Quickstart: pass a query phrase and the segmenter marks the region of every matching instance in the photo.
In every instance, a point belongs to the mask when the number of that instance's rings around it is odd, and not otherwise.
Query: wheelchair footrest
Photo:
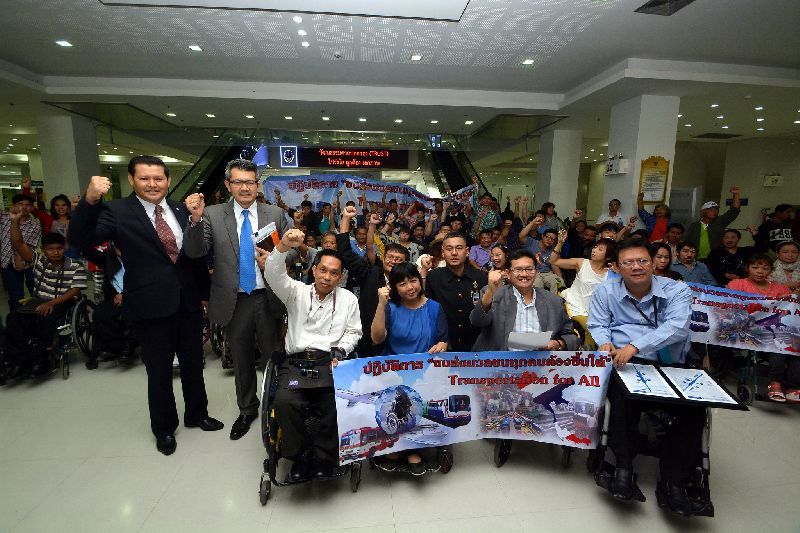
[[[387,465],[386,463],[379,461],[372,461],[377,468],[385,472],[396,473],[401,473],[413,475],[409,464],[401,461],[395,461],[393,465]],[[416,476],[419,476],[439,472],[441,468],[441,465],[425,461],[425,472]]]
[[[614,476],[615,466],[607,462],[604,462],[602,466],[598,471],[594,473],[594,480],[598,486],[610,492],[611,492],[611,486]],[[633,500],[641,502],[645,502],[646,498],[636,483],[636,480],[634,476],[632,501]]]

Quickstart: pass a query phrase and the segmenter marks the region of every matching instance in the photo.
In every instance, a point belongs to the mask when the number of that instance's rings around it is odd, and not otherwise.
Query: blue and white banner
[[[776,299],[761,295],[741,292],[729,289],[692,283],[688,283],[693,293],[691,309],[691,341],[746,350],[762,351],[795,355],[800,354],[800,299],[797,295]]]
[[[598,414],[603,402],[612,365],[606,352],[487,352],[472,353],[417,354],[357,359],[341,362],[334,370],[334,376],[340,447],[340,462],[344,464],[364,458],[410,449],[438,446],[485,438],[531,440],[583,448],[595,448],[598,443]]]

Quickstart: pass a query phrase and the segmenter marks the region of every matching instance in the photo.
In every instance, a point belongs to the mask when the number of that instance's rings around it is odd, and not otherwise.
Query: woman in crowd
[[[712,274],[720,286],[724,286],[732,280],[738,279],[746,277],[745,268],[745,263],[747,259],[755,250],[751,247],[740,247],[739,244],[741,237],[741,233],[735,229],[729,228],[724,231],[722,242],[724,244],[720,247],[712,249],[707,259],[707,265]]]
[[[422,276],[414,263],[405,262],[394,266],[389,275],[389,287],[378,288],[378,304],[371,328],[371,339],[376,346],[385,343],[383,355],[410,354],[427,352],[432,354],[446,351],[448,344],[448,334],[446,317],[440,305],[425,296]],[[410,472],[415,475],[423,475],[426,470],[425,464],[420,454],[414,451],[404,454]],[[384,470],[395,470],[401,454],[390,454],[376,463]]]
[[[545,220],[544,224],[558,231],[564,228],[564,224],[562,220],[558,218],[557,214],[555,210],[555,205],[551,202],[545,202],[542,206],[541,210],[545,216]]]
[[[499,243],[492,246],[490,253],[490,270],[505,270],[509,269],[508,260],[509,249],[504,245]]]
[[[671,212],[669,207],[665,203],[660,203],[655,206],[652,214],[645,210],[644,205],[644,193],[641,191],[637,197],[637,206],[639,216],[646,226],[650,242],[665,239],[668,227],[671,223]]]
[[[653,258],[654,271],[654,275],[669,278],[675,280],[682,281],[683,279],[680,274],[672,270],[673,259],[672,252],[672,248],[666,242],[656,242],[651,244],[651,254]]]
[[[769,353],[769,375],[768,396],[771,401],[781,402],[800,403],[800,357],[774,353]],[[754,254],[747,259],[746,266],[747,277],[730,281],[727,287],[738,291],[762,295],[771,298],[778,298],[790,295],[792,291],[786,286],[769,279],[773,269],[773,262],[767,254]]]
[[[769,278],[770,280],[787,286],[793,293],[797,294],[800,290],[800,259],[798,259],[798,254],[800,247],[797,242],[791,241],[786,241],[778,245],[776,249],[777,257],[773,265],[774,269]]]

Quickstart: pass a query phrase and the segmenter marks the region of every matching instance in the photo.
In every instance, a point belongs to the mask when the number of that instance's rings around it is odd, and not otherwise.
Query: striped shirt
[[[88,275],[86,270],[82,264],[67,257],[63,259],[63,270],[58,266],[53,264],[41,253],[37,251],[34,254],[34,297],[43,300],[52,300],[62,295],[69,290],[75,288],[82,289],[87,288]]]
[[[0,212],[0,267],[4,268],[13,264],[14,257],[16,253],[13,248],[11,243],[10,236],[11,221],[7,212]],[[41,221],[30,215],[27,222],[19,224],[23,240],[27,245],[33,249],[37,248],[42,231]]]
[[[535,290],[533,291],[531,303],[526,304],[522,295],[516,288],[513,288],[513,293],[517,301],[517,312],[513,332],[523,333],[540,332],[541,328],[535,306],[536,297]]]

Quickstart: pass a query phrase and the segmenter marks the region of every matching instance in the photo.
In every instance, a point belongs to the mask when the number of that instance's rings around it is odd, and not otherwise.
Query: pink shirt
[[[766,295],[771,298],[777,298],[785,296],[789,296],[791,292],[789,288],[777,282],[769,281],[769,286],[765,289],[756,285],[748,279],[746,278],[732,280],[728,283],[727,287],[731,289],[743,292]]]

